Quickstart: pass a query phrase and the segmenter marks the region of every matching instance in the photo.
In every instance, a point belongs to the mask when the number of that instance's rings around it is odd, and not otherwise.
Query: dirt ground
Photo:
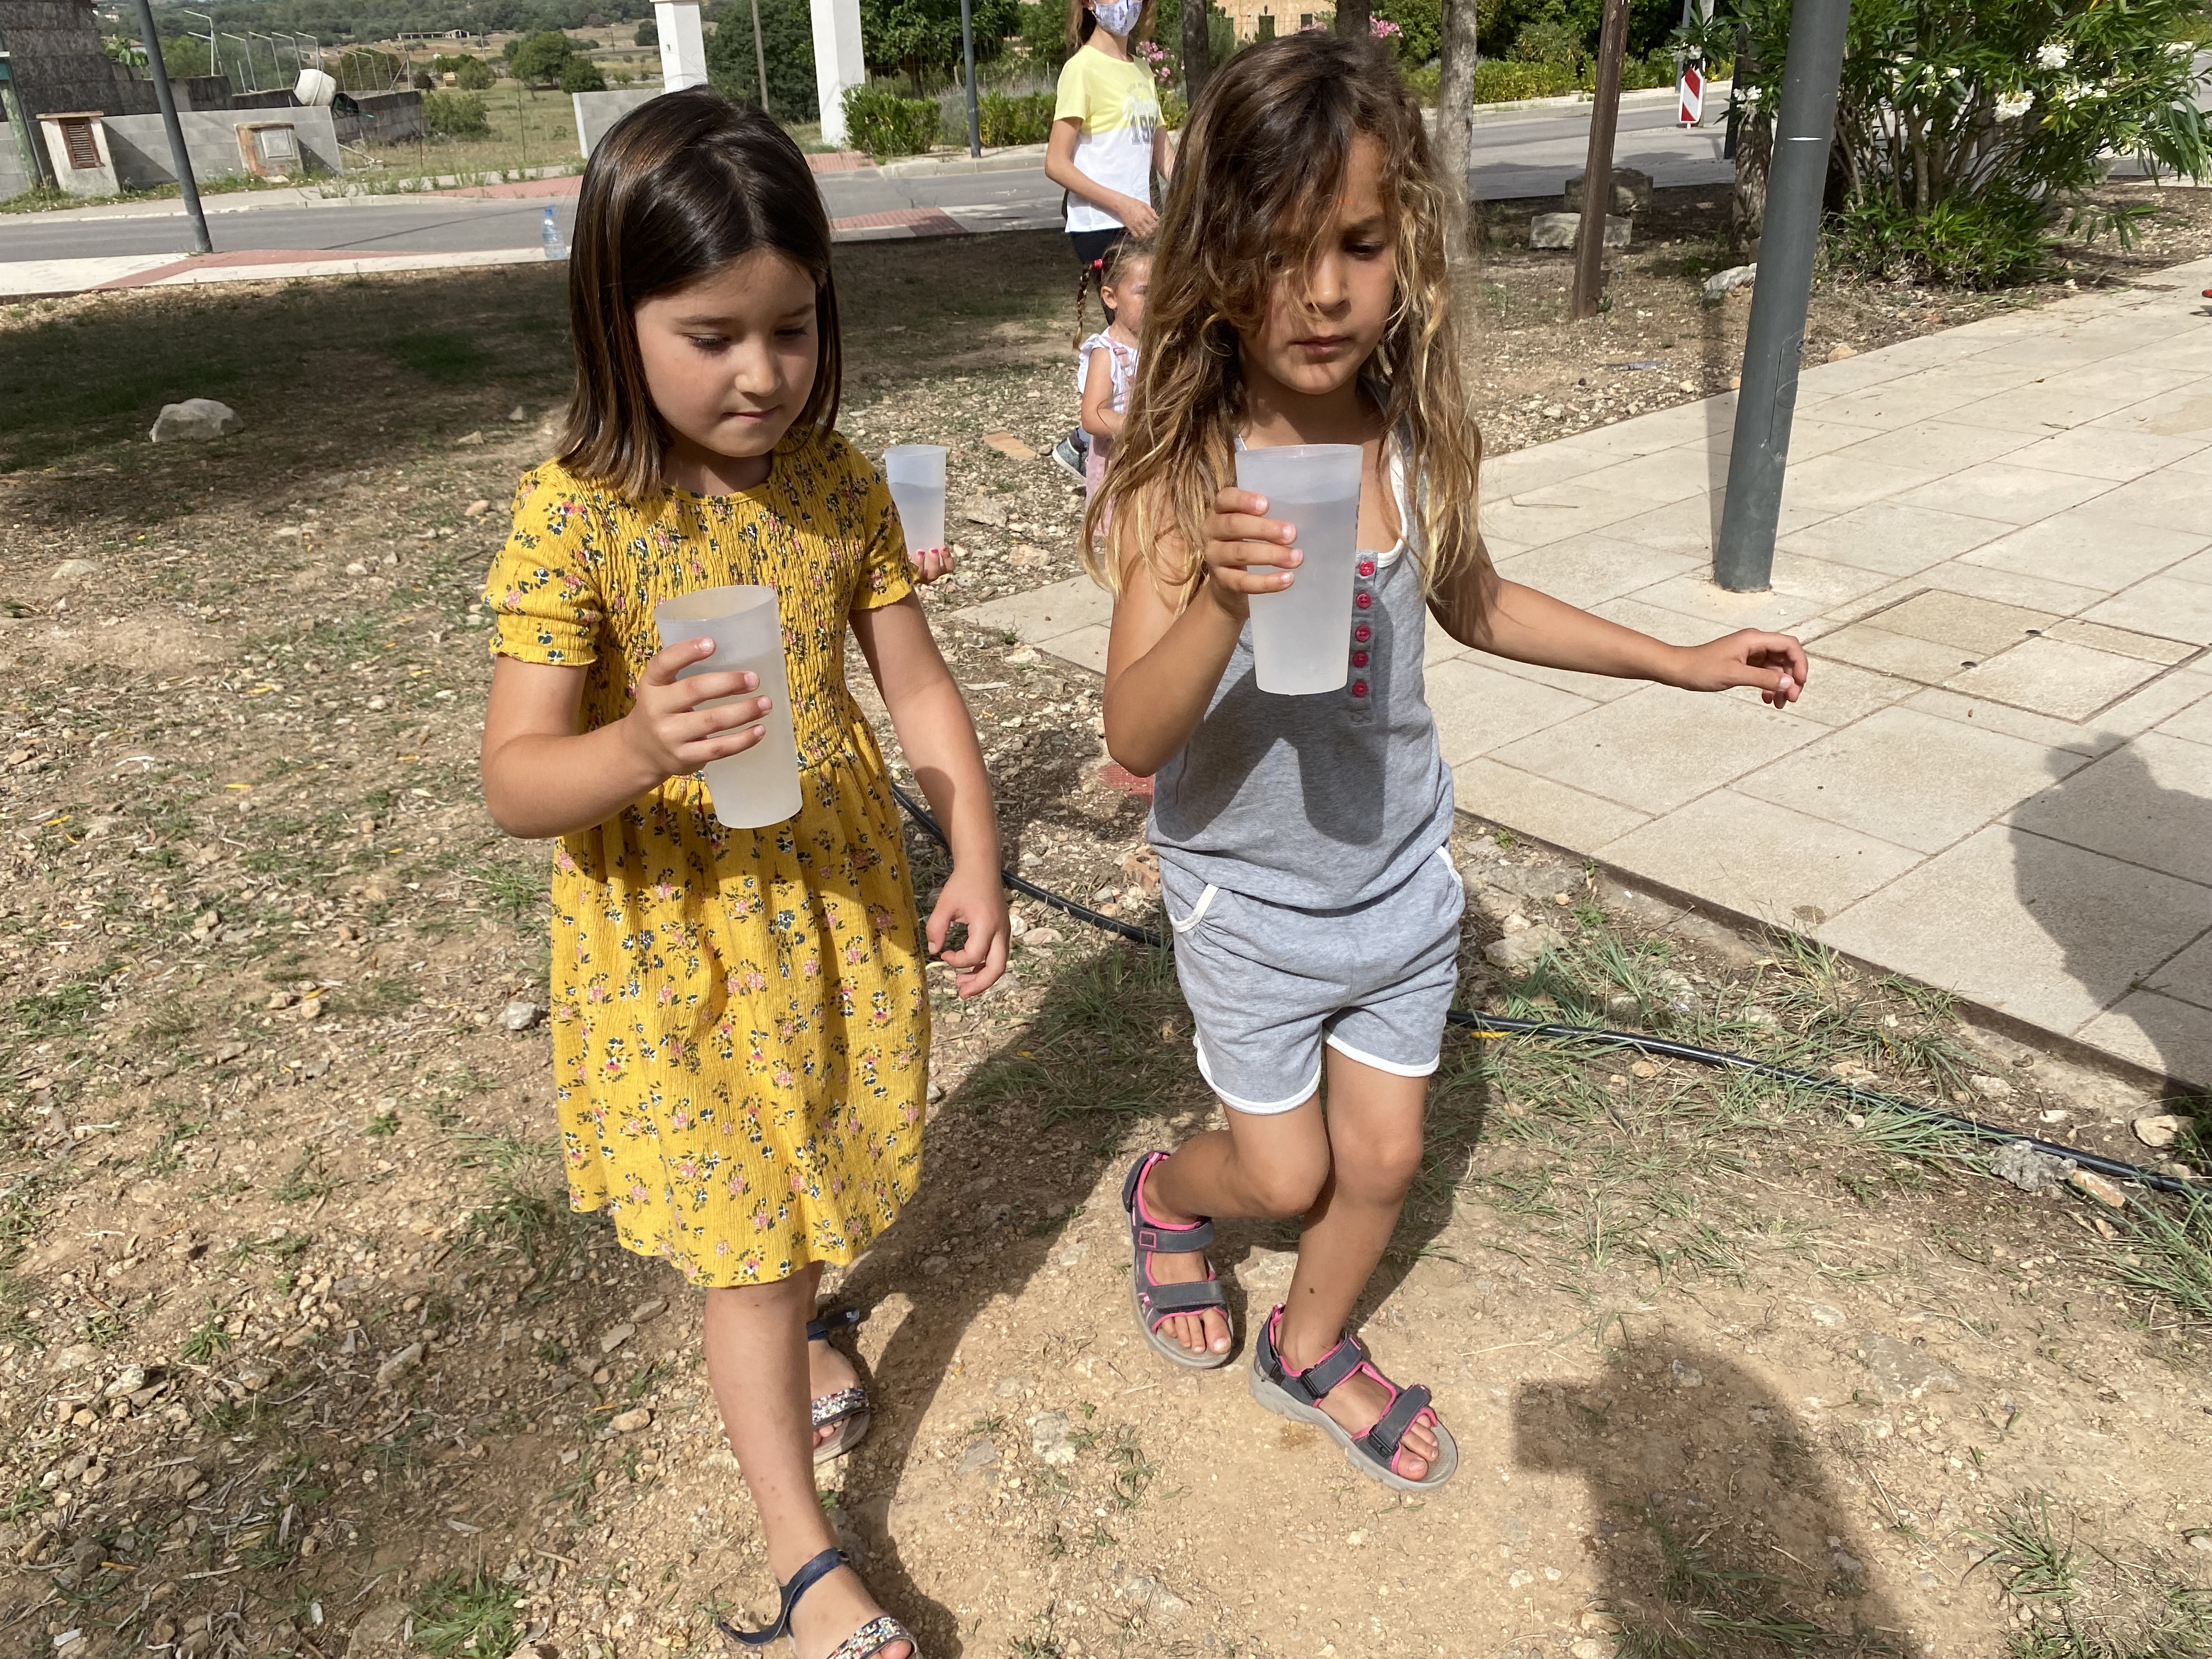
[[[101,296],[0,317],[0,662],[5,662],[0,996],[0,1652],[102,1656],[642,1659],[720,1651],[711,1622],[772,1605],[758,1536],[703,1386],[694,1294],[562,1202],[544,1028],[544,848],[506,842],[480,808],[472,764],[486,671],[477,586],[566,374],[556,274],[521,268],[445,277]],[[1115,1192],[1127,1158],[1209,1119],[1169,964],[1026,901],[1011,981],[974,1007],[941,994],[927,1179],[908,1217],[842,1279],[878,1409],[872,1435],[822,1480],[874,1587],[937,1656],[1628,1656],[2212,1654],[2212,1211],[2061,1182],[2033,1194],[1992,1177],[1974,1144],[1910,1118],[1743,1077],[1535,1039],[1455,1039],[1434,1092],[1430,1159],[1361,1325],[1387,1370],[1431,1385],[1464,1459],[1458,1480],[1424,1502],[1359,1480],[1326,1443],[1253,1407],[1240,1373],[1170,1374],[1132,1328]],[[1471,893],[1462,1002],[1486,1012],[1666,1030],[2172,1171],[2204,1167],[2201,1103],[2152,1094],[1964,1025],[1938,993],[1858,973],[1790,939],[1743,939],[1469,819],[1453,846]],[[983,446],[988,433],[1042,452],[1073,416],[1068,272],[1056,238],[1015,237],[845,250],[851,435],[953,443],[963,566],[935,611],[1073,574],[1075,500],[1048,463]],[[1474,368],[1490,441],[1500,450],[1711,387],[1744,301],[1704,308],[1683,249],[1632,255],[1597,331],[1557,320],[1565,257],[1493,249]],[[947,623],[1000,785],[1009,860],[1032,880],[1151,926],[1158,917],[1139,799],[1103,776],[1095,677]],[[1995,299],[1826,290],[1808,355],[1936,327]],[[1291,1231],[1231,1224],[1217,1258],[1247,1328],[1288,1283]],[[204,448],[146,445],[153,410],[188,394],[232,401],[246,431]],[[2201,252],[2212,217],[2192,197],[2161,259]],[[1681,376],[1602,368],[1698,342]],[[2148,280],[2150,254],[2076,279]]]

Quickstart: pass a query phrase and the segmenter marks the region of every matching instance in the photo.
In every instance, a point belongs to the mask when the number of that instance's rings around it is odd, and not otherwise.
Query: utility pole
[[[758,0],[750,0],[750,13],[755,46],[761,108],[763,114],[769,113],[768,83],[766,75],[763,39],[758,8]]]
[[[964,70],[964,93],[971,159],[981,155],[979,103],[975,79],[975,63],[971,0],[960,0]]]
[[[1715,581],[1731,592],[1762,592],[1771,586],[1771,568],[1848,24],[1850,0],[1796,0],[1789,40],[1741,378],[1722,525],[1714,562]]]
[[[195,254],[212,253],[212,245],[168,76],[149,0],[135,0],[142,38],[184,206],[191,227]]]
[[[1573,293],[1573,317],[1582,321],[1596,314],[1603,286],[1603,243],[1613,195],[1611,182],[1619,108],[1620,81],[1631,0],[1606,0],[1597,63]]]
[[[1182,0],[1181,46],[1185,100],[1188,108],[1195,109],[1210,73],[1210,31],[1211,0]]]

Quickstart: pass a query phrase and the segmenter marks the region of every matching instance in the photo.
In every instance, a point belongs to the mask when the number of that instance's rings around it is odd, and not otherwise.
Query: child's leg
[[[809,1407],[811,1385],[805,1325],[813,1314],[818,1267],[776,1282],[707,1291],[703,1344],[709,1378],[730,1443],[762,1521],[770,1569],[780,1584],[819,1552],[836,1547],[835,1534],[817,1496]],[[880,1609],[856,1574],[841,1568],[803,1597],[794,1614],[794,1639],[803,1659],[824,1655]],[[880,1659],[911,1659],[907,1644],[899,1642],[884,1650]]]

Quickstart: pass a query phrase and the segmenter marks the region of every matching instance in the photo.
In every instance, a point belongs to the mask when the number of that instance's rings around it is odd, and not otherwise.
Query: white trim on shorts
[[[1325,1037],[1325,1044],[1355,1062],[1394,1075],[1407,1078],[1426,1077],[1434,1073],[1440,1066],[1441,1054],[1419,1065],[1407,1065],[1384,1060],[1352,1048],[1333,1033]]]
[[[1187,933],[1202,921],[1218,891],[1217,884],[1206,884],[1189,915],[1179,921],[1163,907],[1170,920],[1172,931],[1177,933]]]
[[[1301,1092],[1288,1099],[1274,1103],[1249,1102],[1227,1093],[1214,1082],[1200,1040],[1194,1035],[1194,1046],[1197,1064],[1203,1080],[1224,1104],[1240,1112],[1257,1115],[1282,1115],[1300,1107],[1313,1097],[1322,1082],[1322,1069],[1318,1065],[1312,1079]]]

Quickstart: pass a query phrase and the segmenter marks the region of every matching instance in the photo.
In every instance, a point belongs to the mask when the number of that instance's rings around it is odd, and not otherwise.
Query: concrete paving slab
[[[1426,696],[1435,716],[1444,763],[1452,767],[1528,734],[1559,724],[1596,706],[1589,699],[1498,671],[1481,659],[1453,659],[1425,670]]]
[[[2206,545],[2212,532],[2197,533],[2114,520],[2094,504],[2056,514],[2014,529],[1959,556],[1965,563],[2115,592],[2186,558]]]
[[[2084,612],[2088,620],[2149,634],[2184,640],[2199,645],[2212,645],[2212,586],[2163,574],[2147,578]]]
[[[2014,528],[2000,521],[1975,518],[1948,511],[1879,501],[1815,522],[1778,538],[1778,550],[1864,568],[1897,576],[1910,575],[2003,536]]]
[[[1780,716],[1774,711],[1659,686],[1644,686],[1623,697],[1494,751],[1498,760],[1648,814],[1665,813],[1817,737],[1819,728]]]
[[[2079,723],[2123,698],[2159,674],[2159,665],[2136,657],[2117,654],[2050,637],[2031,639],[1972,670],[1963,670],[1946,684],[1961,693]]]
[[[2008,824],[2128,862],[2212,886],[2212,748],[2154,730],[2100,757],[2023,802],[2004,819]]]

